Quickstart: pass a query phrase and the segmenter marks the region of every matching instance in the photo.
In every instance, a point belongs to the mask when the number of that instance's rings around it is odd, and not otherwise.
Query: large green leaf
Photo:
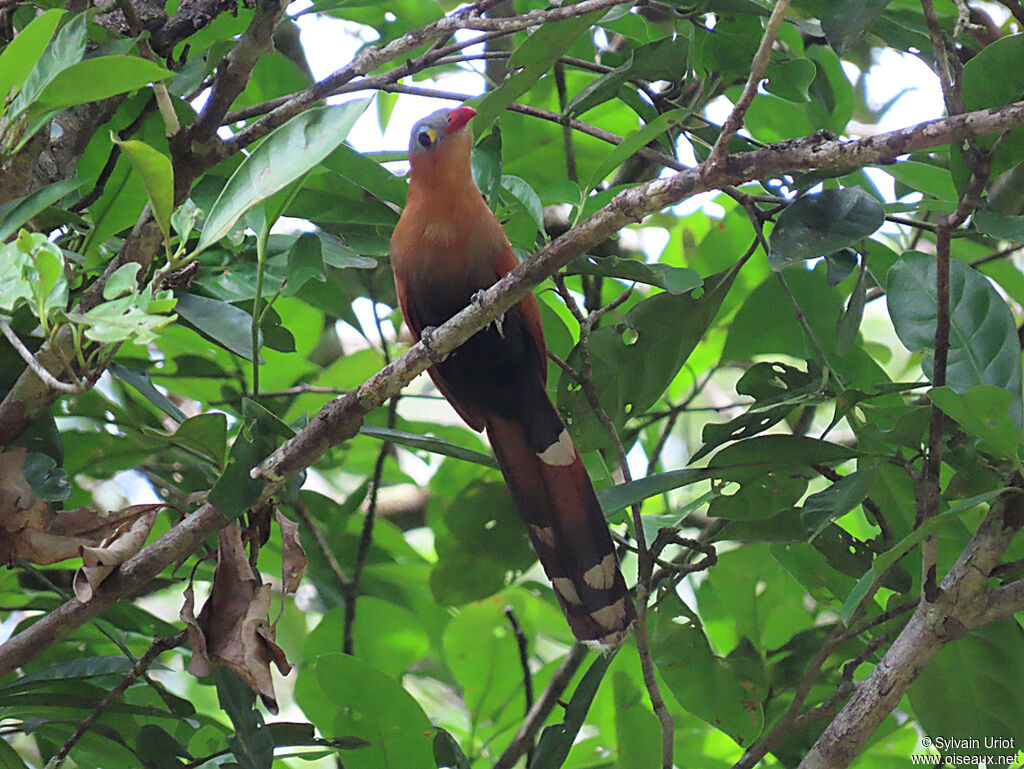
[[[940,409],[957,422],[966,433],[981,440],[985,447],[1003,458],[1019,461],[1018,457],[1021,438],[1020,424],[1015,424],[1011,416],[1014,400],[1011,391],[991,385],[976,385],[962,395],[947,387],[935,388],[928,392],[929,397]]]
[[[27,222],[66,195],[82,186],[88,180],[75,177],[52,183],[28,195],[0,205],[0,241],[5,241]]]
[[[1010,415],[1018,429],[1022,424],[1022,377],[1020,345],[1013,316],[1002,297],[985,277],[960,261],[952,260],[949,274],[950,330],[946,382],[956,393],[965,394],[975,385],[989,384],[1006,390],[1011,394]],[[927,376],[932,377],[937,300],[935,256],[909,251],[888,271],[887,298],[889,313],[901,342],[911,351],[925,353],[921,365]]]
[[[752,699],[726,661],[714,654],[696,615],[684,606],[674,593],[668,593],[655,610],[651,638],[651,651],[658,671],[681,706],[727,734],[741,745],[750,745],[761,731],[763,718],[760,704]]]
[[[885,211],[879,201],[858,186],[837,190],[828,190],[801,198],[793,203],[781,213],[769,238],[769,262],[776,271],[799,261],[822,256],[852,245],[874,233],[884,223]]]
[[[735,265],[727,271],[705,278],[702,296],[695,298],[692,293],[680,295],[660,293],[640,302],[629,311],[620,327],[605,326],[596,330],[589,338],[594,381],[601,403],[616,425],[622,426],[629,417],[641,414],[657,401],[678,373],[711,324],[739,271],[739,266]],[[607,432],[595,417],[583,394],[568,375],[563,374],[559,382],[558,406],[570,414],[575,437],[582,452],[607,442]],[[578,367],[579,350],[574,348],[567,362]]]
[[[1019,65],[1024,58],[1024,33],[1006,36],[982,47],[963,67],[962,88],[965,108],[969,111],[993,108],[1019,100],[1024,87],[1024,69]],[[1024,148],[1024,129],[1018,127],[1001,134],[983,137],[976,140],[983,149],[991,148],[998,139],[999,145],[998,152],[992,162],[992,174],[993,178],[1020,162]],[[958,181],[966,182],[969,177],[967,170],[959,169]]]
[[[100,100],[145,86],[152,82],[169,77],[172,73],[163,67],[146,59],[128,56],[109,56],[88,59],[75,63],[58,73],[46,86],[28,110],[29,120],[45,114],[88,102]]]
[[[40,60],[56,29],[57,25],[65,14],[63,10],[56,8],[44,12],[35,18],[16,35],[0,54],[0,93],[6,97],[15,88],[20,87],[33,68]]]
[[[889,0],[832,0],[824,5],[821,20],[822,28],[830,45],[840,56],[858,44],[888,5]]]
[[[8,112],[11,120],[18,117],[36,101],[50,83],[65,69],[80,61],[85,52],[87,13],[80,13],[67,21],[56,36],[46,47],[25,79]],[[30,46],[34,49],[38,43],[32,42]]]
[[[703,278],[695,270],[658,263],[649,263],[617,256],[599,257],[582,256],[569,263],[566,268],[566,274],[581,274],[600,275],[657,286],[673,294],[684,294],[702,286]]]
[[[202,334],[231,352],[247,360],[252,361],[252,316],[244,310],[227,302],[187,293],[180,293],[177,298],[176,310],[180,316]]]
[[[708,509],[708,515],[731,519],[752,520],[767,519],[796,504],[806,491],[808,479],[817,475],[816,465],[834,465],[858,455],[856,451],[835,443],[794,435],[762,435],[732,444],[717,452],[710,460],[708,470],[715,473],[715,477],[741,484],[732,494],[731,489],[713,499]]]
[[[1024,675],[1024,632],[1015,619],[1011,618],[978,629],[944,646],[930,663],[922,669],[908,691],[908,696],[914,712],[926,734],[935,741],[941,738],[960,741],[961,748],[939,751],[961,757],[1009,757],[1011,761],[1017,757],[1018,746],[1024,744],[1024,698],[1015,683]]]
[[[147,193],[155,219],[160,227],[166,241],[170,239],[170,221],[174,208],[173,199],[174,193],[173,169],[170,159],[146,143],[136,140],[120,141],[112,131],[111,140],[120,147],[129,159],[142,181]]]
[[[358,100],[335,106],[330,106],[304,111],[274,131],[240,164],[226,184],[208,214],[196,252],[201,252],[229,233],[237,221],[250,209],[318,165],[343,141],[370,101]]]

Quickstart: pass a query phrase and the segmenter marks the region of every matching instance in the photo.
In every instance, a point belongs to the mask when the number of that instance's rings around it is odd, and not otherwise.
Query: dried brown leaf
[[[221,531],[218,546],[218,559],[210,595],[198,618],[193,618],[193,596],[190,586],[186,591],[186,602],[180,616],[187,624],[194,658],[188,670],[197,675],[208,675],[210,663],[226,664],[244,680],[261,698],[269,712],[277,714],[277,704],[269,665],[274,662],[283,675],[291,670],[284,653],[276,643],[275,631],[268,621],[271,593],[270,585],[260,586],[246,556],[239,526],[236,521]]]
[[[103,540],[99,546],[81,546],[80,551],[84,565],[76,572],[73,583],[73,587],[76,597],[84,603],[91,599],[95,590],[113,570],[140,551],[144,545],[151,531],[160,505],[150,505],[150,510],[133,519],[122,519],[113,532]]]
[[[108,515],[85,507],[57,513],[52,512],[48,502],[36,496],[24,476],[23,469],[26,452],[23,447],[0,453],[0,563],[10,563],[19,558],[41,565],[48,565],[69,558],[78,557],[83,546],[98,546],[126,522],[130,523],[140,516],[162,508],[161,504],[136,505]]]
[[[282,583],[283,591],[287,594],[294,594],[300,585],[308,562],[306,554],[300,542],[298,523],[292,521],[282,514],[278,508],[276,512],[276,518],[281,531],[282,543]]]

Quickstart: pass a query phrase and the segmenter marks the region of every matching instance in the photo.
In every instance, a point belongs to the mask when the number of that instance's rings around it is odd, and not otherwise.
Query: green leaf
[[[323,735],[344,735],[364,740],[367,745],[345,752],[344,761],[345,769],[404,769],[434,766],[433,747],[433,731],[427,717],[420,706],[398,681],[382,673],[356,657],[339,653],[322,655],[311,668],[301,669],[296,687],[296,700]]]
[[[596,330],[590,338],[594,381],[602,404],[616,425],[622,426],[628,418],[642,413],[655,403],[678,373],[713,321],[738,272],[738,267],[734,266],[728,270],[705,279],[701,296],[661,293],[640,302],[629,311],[620,327],[605,326]],[[563,373],[558,384],[558,406],[570,415],[578,448],[583,452],[606,443],[607,433],[594,416],[589,404],[569,376]],[[570,365],[578,366],[578,349],[574,349],[569,358]]]
[[[867,291],[867,279],[868,271],[866,266],[862,266],[858,274],[858,278],[848,301],[837,322],[836,329],[836,350],[839,355],[844,355],[852,349],[857,340],[866,305]]]
[[[0,689],[5,695],[10,692],[30,689],[40,685],[49,685],[55,682],[86,679],[99,676],[122,675],[132,668],[132,661],[122,655],[107,655],[109,656],[85,657],[61,662],[42,669],[33,671],[0,685]]]
[[[259,499],[265,482],[262,476],[255,478],[251,477],[251,470],[261,463],[276,447],[279,438],[289,439],[295,433],[273,414],[251,399],[245,398],[242,403],[243,422],[230,449],[227,462],[223,472],[210,491],[208,501],[229,517],[236,517],[242,514]]]
[[[983,204],[977,209],[972,218],[973,223],[979,231],[998,239],[1007,240],[1017,243],[1024,243],[1024,216],[1013,216],[1000,213],[987,204]]]
[[[591,175],[588,184],[589,189],[594,189],[609,173],[642,148],[664,133],[671,130],[692,113],[690,109],[675,109],[658,115],[655,119],[625,137],[604,159]]]
[[[49,42],[45,49],[24,81],[8,112],[9,117],[12,121],[17,118],[36,101],[50,82],[54,80],[61,72],[81,60],[85,52],[87,13],[80,13],[71,18],[61,29],[53,40]]]
[[[65,14],[63,10],[55,8],[46,11],[35,18],[19,32],[0,54],[0,100],[5,101],[14,89],[18,89],[41,58],[55,31],[58,24]]]
[[[821,18],[821,26],[831,47],[841,56],[846,53],[861,41],[889,3],[889,0],[833,0],[824,5]]]
[[[46,319],[52,314],[51,310],[62,310],[67,306],[68,296],[68,289],[63,257],[60,251],[55,245],[45,242],[33,251],[32,256],[37,278],[32,282],[37,318]]]
[[[69,193],[76,190],[88,180],[76,177],[70,179],[62,180],[48,185],[24,197],[0,205],[0,241],[6,241],[24,224]]]
[[[133,294],[99,304],[85,313],[70,312],[64,313],[67,318],[86,327],[85,337],[100,343],[115,343],[132,339],[139,344],[147,344],[155,340],[157,336],[156,332],[173,321],[176,316],[155,314],[157,310],[170,309],[162,297],[152,300],[148,296],[153,286],[149,286],[140,294]]]
[[[841,611],[840,618],[844,625],[849,626],[851,620],[876,581],[881,580],[892,566],[925,538],[967,511],[998,496],[1005,490],[998,488],[960,502],[952,508],[928,519],[886,552],[879,554],[874,560],[871,567],[858,581],[844,603]]]
[[[939,200],[955,205],[958,199],[958,195],[949,169],[926,163],[911,161],[902,161],[890,166],[886,166],[885,170],[898,181],[917,191],[927,194]],[[897,196],[901,197],[898,190]]]
[[[735,493],[726,492],[714,498],[708,508],[708,515],[730,519],[751,520],[767,519],[796,504],[806,491],[808,478],[817,476],[814,465],[834,465],[856,456],[857,452],[844,446],[806,437],[790,435],[762,435],[732,444],[717,452],[709,463],[708,470],[716,473],[715,477],[741,484]]]
[[[47,455],[28,451],[25,456],[23,470],[24,477],[31,487],[36,496],[47,501],[65,501],[71,496],[72,489],[66,475],[53,458]]]
[[[288,259],[286,277],[287,282],[282,293],[285,296],[294,296],[309,280],[326,281],[325,265],[322,250],[321,240],[315,233],[302,233],[288,251]]]
[[[118,145],[127,156],[143,182],[155,219],[162,231],[166,242],[171,238],[170,221],[174,208],[174,190],[173,169],[170,159],[163,154],[144,142],[135,140],[120,141],[112,130],[111,139],[114,144]]]
[[[814,63],[807,59],[801,58],[795,58],[787,61],[770,64],[765,73],[768,79],[765,88],[768,92],[788,101],[798,103],[805,103],[809,101],[808,88],[814,79],[817,71]]]
[[[526,181],[519,177],[511,175],[502,175],[500,183],[501,187],[523,206],[535,224],[538,232],[544,232],[544,220],[543,205],[538,195]]]
[[[1007,390],[1011,394],[1010,417],[1018,428],[1024,423],[1022,403],[1022,376],[1019,341],[1013,316],[1004,300],[985,277],[955,258],[950,265],[949,287],[950,305],[950,334],[946,384],[958,393],[965,394],[975,385],[988,384]],[[911,351],[926,353],[921,366],[928,377],[932,375],[937,300],[935,256],[908,251],[889,271],[887,281],[887,298],[889,313],[901,342]]]
[[[413,450],[419,450],[456,458],[465,461],[492,468],[497,468],[497,463],[490,455],[460,446],[437,437],[423,436],[413,433],[380,426],[365,425],[359,429],[360,434],[397,444]]]
[[[475,106],[477,114],[472,123],[475,137],[481,137],[508,106],[531,88],[543,76],[549,73],[557,60],[605,11],[599,10],[585,15],[539,26],[517,47],[509,61],[509,68],[520,67],[498,87],[488,92]]]
[[[1018,755],[1018,746],[1024,743],[1024,699],[1015,683],[1024,673],[1024,636],[1018,622],[1010,618],[976,629],[964,637],[943,646],[935,657],[920,672],[907,692],[914,713],[927,735],[963,741],[954,755],[974,758],[973,764],[978,765],[984,757],[990,758],[989,766],[1012,763]],[[958,707],[948,707],[953,701]]]
[[[869,494],[875,478],[875,467],[871,467],[848,474],[824,490],[811,495],[806,499],[801,509],[801,519],[811,533],[811,539],[815,539],[829,523],[851,511],[861,503]]]
[[[825,396],[821,391],[822,378],[820,371],[809,365],[807,373],[780,362],[758,362],[748,369],[736,384],[736,393],[754,398],[756,402],[744,413],[724,423],[718,424],[710,422],[705,425],[702,432],[703,446],[689,459],[692,464],[725,443],[751,437],[767,430],[787,417],[796,408],[821,402]]]
[[[103,298],[109,301],[133,292],[137,290],[137,274],[142,266],[136,262],[130,262],[121,266],[108,277],[103,289]]]
[[[835,52],[829,47],[816,45],[806,47],[805,55],[815,63],[818,71],[808,90],[811,100],[806,106],[805,110],[812,128],[819,128],[829,130],[836,134],[845,134],[847,124],[853,115],[854,101],[853,88]]]
[[[438,559],[431,573],[430,587],[438,603],[459,606],[488,597],[505,588],[510,573],[525,571],[537,560],[528,543],[526,533],[504,484],[477,478],[469,482],[443,508],[444,528],[436,530],[435,545]],[[471,580],[465,580],[466,568],[472,568],[475,577]]]
[[[884,223],[885,211],[880,202],[858,186],[837,190],[828,190],[798,199],[781,213],[769,238],[769,262],[774,270],[780,270],[793,263],[820,256],[852,245],[874,233]]]
[[[640,687],[636,685],[624,671],[616,670],[612,677],[615,717],[616,742],[619,760],[619,766],[640,768],[661,766],[661,728],[658,719],[646,704],[645,694]]]
[[[28,769],[28,767],[24,762],[16,751],[4,740],[0,740],[0,768],[5,769]]]
[[[577,686],[566,708],[564,720],[561,724],[552,725],[545,728],[539,739],[529,769],[558,769],[562,767],[578,735],[602,680],[617,651],[613,650],[598,656],[590,666]]]
[[[434,758],[438,769],[471,769],[471,762],[451,734],[440,727],[435,727],[435,733],[433,743]]]
[[[131,369],[116,362],[111,362],[108,367],[111,374],[118,379],[130,385],[148,400],[177,422],[181,423],[187,420],[186,415],[169,399],[154,386],[147,372]]]
[[[683,469],[654,474],[632,481],[600,489],[596,492],[606,517],[649,498],[660,495],[677,488],[714,477],[714,473],[701,469]]]
[[[1014,400],[1011,392],[993,385],[976,385],[962,395],[947,386],[930,390],[928,396],[943,412],[956,421],[967,434],[980,439],[985,446],[1000,457],[1019,462],[1019,449],[1021,437],[1021,428],[1011,417]]]
[[[1017,101],[1024,90],[1024,69],[1019,65],[1024,58],[1024,34],[1007,35],[984,46],[963,67],[962,86],[964,105],[969,112],[997,107]],[[1024,129],[1017,127],[1000,134],[978,138],[977,142],[982,149],[991,149],[997,140],[1000,146],[993,162],[991,175],[993,179],[1019,163],[1024,153]],[[961,179],[965,185],[969,179],[969,171],[958,177],[958,187]],[[958,153],[955,158],[963,163]]]
[[[751,698],[727,662],[713,653],[698,618],[686,608],[674,593],[667,593],[655,610],[651,638],[651,648],[653,659],[658,671],[679,704],[688,711],[726,733],[740,745],[751,745],[761,731],[763,718],[760,704]]]
[[[272,769],[274,755],[274,742],[261,714],[258,710],[254,709],[255,695],[248,685],[235,673],[224,665],[215,665],[213,674],[220,706],[229,717],[235,729],[235,736],[228,739],[228,744],[242,769]]]
[[[187,293],[179,293],[177,299],[176,310],[181,318],[207,338],[215,342],[229,351],[248,361],[252,361],[252,316],[245,310],[227,302]]]
[[[225,414],[215,413],[206,413],[191,417],[182,422],[173,433],[169,433],[143,428],[144,433],[166,439],[170,443],[180,446],[195,452],[206,458],[219,467],[224,463],[227,446],[227,423]]]
[[[370,100],[358,100],[339,105],[306,110],[276,129],[240,164],[226,184],[208,214],[196,252],[201,252],[229,233],[239,219],[255,205],[283,188],[316,166],[344,141],[349,132],[368,104]]]
[[[146,86],[153,82],[169,77],[173,73],[153,62],[138,57],[126,56],[109,56],[87,59],[73,64],[60,72],[48,83],[39,96],[26,111],[24,120],[30,125],[22,139],[22,145],[47,120],[59,111],[81,104],[101,100]]]
[[[614,256],[600,257],[580,256],[566,266],[566,274],[584,274],[599,275],[656,286],[676,295],[687,293],[703,285],[703,278],[695,270],[658,263],[646,263],[638,260]]]

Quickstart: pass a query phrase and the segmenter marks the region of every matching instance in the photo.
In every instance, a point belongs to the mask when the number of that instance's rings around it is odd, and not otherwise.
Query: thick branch
[[[922,601],[905,627],[868,678],[858,684],[856,691],[800,764],[800,769],[842,769],[850,764],[876,729],[897,704],[918,675],[945,644],[990,621],[997,616],[990,608],[988,577],[1024,520],[1024,493],[1020,491],[1021,480],[1018,476],[1014,488],[1003,493],[992,506],[989,513],[940,585],[941,592],[934,602]],[[999,611],[1005,611],[1008,595],[999,593]]]
[[[437,354],[447,355],[565,264],[628,224],[700,192],[776,175],[788,170],[816,168],[842,168],[894,162],[898,156],[971,136],[1000,132],[1024,123],[1024,101],[1008,106],[936,120],[898,131],[852,142],[810,140],[728,157],[712,172],[702,166],[625,190],[583,223],[570,230],[516,268],[433,334],[432,346]],[[177,559],[187,557],[203,538],[228,522],[208,504],[127,562],[108,580],[89,604],[70,601],[0,647],[0,675],[18,666],[99,613]],[[358,388],[326,405],[301,433],[272,454],[258,470],[268,480],[262,496],[269,497],[289,475],[312,465],[328,448],[355,435],[365,415],[396,393],[431,364],[423,345],[419,343]],[[27,409],[33,401],[12,400],[13,391],[0,407],[0,418],[5,408]],[[44,389],[36,394],[54,401],[60,393]],[[154,226],[156,237],[151,253],[159,246],[159,229]],[[6,435],[4,421],[0,419],[0,435]],[[187,523],[189,531],[179,532]]]

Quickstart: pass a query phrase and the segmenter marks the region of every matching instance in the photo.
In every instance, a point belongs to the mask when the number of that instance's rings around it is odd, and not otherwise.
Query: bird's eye
[[[426,131],[420,131],[417,136],[417,141],[422,147],[427,148],[431,145],[432,139],[430,133]]]

